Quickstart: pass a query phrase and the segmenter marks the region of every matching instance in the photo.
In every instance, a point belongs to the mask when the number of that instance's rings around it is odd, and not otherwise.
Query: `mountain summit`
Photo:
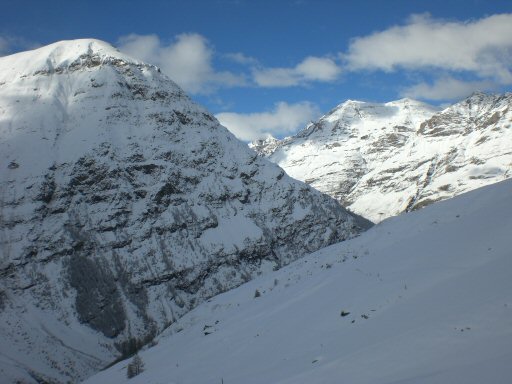
[[[408,98],[382,104],[350,100],[338,106],[314,123],[310,124],[294,136],[278,142],[261,142],[254,145],[254,149],[282,167],[291,175],[334,197],[351,210],[376,222],[405,211],[414,210],[438,200],[442,200],[482,186],[497,182],[511,176],[512,152],[512,94],[492,95],[478,93],[442,111],[434,107]]]
[[[176,84],[161,73],[158,68],[127,57],[108,44],[93,39],[61,42],[35,50],[0,58],[0,183],[1,218],[0,293],[1,376],[7,380],[30,382],[64,382],[81,380],[122,355],[129,355],[175,320],[207,298],[238,285],[263,272],[278,268],[309,252],[360,233],[371,224],[345,211],[336,201],[287,176],[281,168],[261,158],[239,141],[205,110],[192,102]]]
[[[141,62],[124,54],[106,42],[94,39],[80,39],[76,40],[63,41],[52,44],[30,51],[22,52],[9,56],[0,58],[3,70],[0,76],[1,81],[10,80],[39,73],[62,73],[80,69],[84,66],[92,67],[117,61],[134,64],[142,64]]]

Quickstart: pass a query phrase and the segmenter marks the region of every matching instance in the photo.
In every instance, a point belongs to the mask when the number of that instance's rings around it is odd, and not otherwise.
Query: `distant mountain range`
[[[443,110],[417,101],[406,99],[380,104],[349,100],[338,106],[317,121],[310,124],[294,136],[279,140],[271,138],[251,143],[252,148],[280,166],[290,175],[335,198],[352,211],[376,222],[400,213],[417,209],[436,201],[443,200],[482,186],[494,183],[512,176],[512,94],[494,95],[475,93],[470,97]]]
[[[64,41],[27,52],[0,58],[0,322],[0,381],[32,383],[77,382],[120,357],[130,355],[181,316],[210,297],[246,282],[258,274],[276,269],[308,253],[359,234],[372,224],[346,211],[335,200],[287,176],[281,168],[254,153],[217,122],[206,110],[192,102],[183,91],[157,68],[125,56],[106,43],[95,40]]]

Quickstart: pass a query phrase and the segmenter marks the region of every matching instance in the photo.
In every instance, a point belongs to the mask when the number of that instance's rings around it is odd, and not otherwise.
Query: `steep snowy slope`
[[[500,95],[487,95],[479,93],[440,112],[425,104],[408,99],[382,104],[347,101],[296,135],[277,143],[271,140],[254,144],[254,149],[282,167],[291,175],[334,197],[355,212],[377,222],[387,217],[418,208],[506,178],[511,176],[512,162],[512,94]]]
[[[369,223],[353,217],[330,198],[287,176],[279,167],[259,157],[227,131],[208,112],[196,105],[155,67],[124,56],[108,44],[92,39],[56,43],[36,50],[0,58],[0,325],[0,377],[9,382],[21,377],[25,382],[59,381],[64,382],[82,379],[122,354],[128,354],[206,298],[247,281],[259,273],[279,267],[311,251],[358,234]]]
[[[285,383],[360,384],[423,383],[508,384],[512,375],[512,259],[512,180],[507,180],[380,223],[359,237],[318,251],[270,275],[264,276],[202,304],[175,323],[158,339],[158,345],[140,353],[146,371],[127,382],[135,384],[177,383],[184,384],[220,383],[233,384]],[[86,384],[125,383],[127,360],[89,379]]]

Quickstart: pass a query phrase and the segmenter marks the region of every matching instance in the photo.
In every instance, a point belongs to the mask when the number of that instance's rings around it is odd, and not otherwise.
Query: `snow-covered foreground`
[[[245,383],[380,383],[511,383],[512,374],[512,181],[504,181],[428,207],[422,210],[387,220],[355,239],[326,248],[271,274],[262,277],[204,303],[172,325],[159,339],[158,345],[140,353],[146,370],[129,383]],[[126,383],[126,360],[89,379],[87,383]]]

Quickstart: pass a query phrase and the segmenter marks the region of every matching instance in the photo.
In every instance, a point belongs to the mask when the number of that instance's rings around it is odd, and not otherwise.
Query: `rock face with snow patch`
[[[294,136],[277,142],[270,140],[252,145],[254,149],[282,167],[291,175],[334,197],[353,211],[376,222],[399,213],[416,209],[436,201],[442,200],[485,185],[497,182],[511,176],[512,162],[512,94],[493,95],[477,94],[442,111],[423,103],[408,99],[381,104],[352,101],[345,102]]]
[[[1,352],[0,375],[14,382],[15,378],[31,382],[80,380],[122,354],[129,354],[204,299],[241,284],[262,271],[277,268],[313,250],[358,234],[371,224],[347,212],[334,200],[287,176],[281,168],[259,157],[221,126],[208,112],[198,106],[156,68],[124,56],[109,45],[95,40],[79,40],[58,43],[28,52],[0,58],[0,216],[0,290]]]

